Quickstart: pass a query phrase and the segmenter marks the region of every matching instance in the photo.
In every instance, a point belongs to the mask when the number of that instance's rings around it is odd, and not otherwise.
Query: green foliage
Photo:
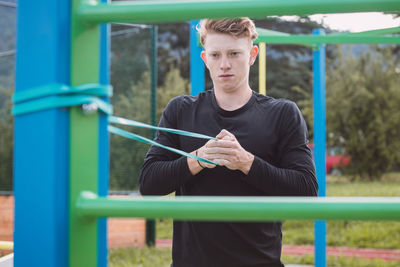
[[[111,83],[113,84],[115,94],[119,94],[127,90],[139,80],[144,71],[149,71],[150,65],[150,34],[149,29],[136,26],[120,25],[112,25],[111,60],[112,58],[111,77]],[[185,22],[183,23],[164,23],[158,25],[158,42],[157,46],[158,50],[157,60],[158,66],[158,85],[162,85],[166,83],[165,79],[168,73],[173,70],[179,70],[181,76],[186,79],[189,79],[189,23]]]
[[[141,29],[137,27],[130,27],[119,25],[112,25],[111,29],[112,33],[111,44],[111,83],[114,89],[114,94],[118,95],[128,90],[138,81],[139,81],[145,71],[149,71],[150,65],[150,38],[148,29]]]
[[[388,222],[384,221],[380,222],[360,221],[327,221],[327,246],[341,246],[363,248],[396,249],[400,249],[400,222]],[[292,220],[288,221],[285,221],[283,227],[283,244],[300,245],[313,245],[314,241],[314,230],[312,221],[305,221]]]
[[[115,135],[111,135],[110,146],[110,188],[114,190],[124,189],[126,190],[135,188],[137,184],[140,168],[148,148],[148,145],[128,139]],[[114,114],[118,116],[147,123],[150,121],[150,77],[148,72],[145,72],[138,83],[130,88],[123,94],[119,94],[113,97],[112,102],[114,109]],[[149,137],[149,131],[145,129],[121,127],[128,131],[132,131],[142,136]]]
[[[343,142],[347,152],[352,158],[349,170],[353,175],[359,175],[362,179],[377,180],[394,164],[400,162],[400,110],[397,105],[400,101],[400,77],[397,72],[400,66],[388,51],[382,51],[378,54],[375,50],[362,54],[358,60],[350,54],[339,53],[337,62],[330,67],[327,72],[327,122],[328,132],[333,133],[333,137],[328,142],[337,143]]]
[[[327,221],[327,242],[328,246],[339,246],[369,248],[396,249],[400,249],[400,222],[394,222],[382,221],[378,222],[368,221]],[[381,182],[350,182],[345,178],[335,182],[328,182],[327,189],[327,196],[398,196],[400,191],[400,173],[392,173],[384,176]],[[312,245],[314,241],[313,237],[314,233],[312,221],[289,220],[284,222],[283,229],[283,244],[305,244]]]
[[[116,249],[110,250],[109,259],[109,266],[112,267],[169,267],[171,263],[171,255],[172,251],[171,248],[161,248],[148,247],[140,249],[136,248],[126,249]],[[328,256],[327,259],[327,265],[333,267],[341,267],[345,266],[360,267],[397,267],[400,265],[400,261],[386,261],[378,259],[371,260],[369,259],[340,257]],[[314,265],[314,255],[295,256],[283,255],[281,260],[286,264],[301,264]]]
[[[161,116],[162,112],[170,100],[175,97],[183,94],[190,95],[189,85],[189,81],[181,77],[179,69],[173,69],[166,74],[165,83],[157,89],[157,120],[159,120]]]
[[[353,257],[355,258],[350,258],[342,256],[338,257],[332,256],[327,256],[327,266],[334,267],[341,267],[345,266],[358,267],[396,267],[400,265],[400,261],[388,261],[377,259],[365,259],[359,258]],[[314,263],[314,255],[295,256],[283,255],[282,257],[282,261],[287,264],[305,264],[311,267]]]
[[[297,102],[301,100],[306,99],[312,94],[312,50],[308,47],[301,45],[283,45],[267,45],[266,53],[267,57],[266,62],[266,78],[267,94],[276,98],[285,98]],[[271,30],[294,34],[311,34],[313,29],[318,28],[324,27],[306,17],[295,21],[284,21],[278,18],[272,18],[255,21],[257,27],[265,28]],[[258,61],[251,69],[250,78],[250,82],[251,88],[257,90],[258,86]],[[331,50],[335,48],[330,46],[327,49],[328,58],[331,57]]]
[[[122,249],[116,249],[110,250],[109,259],[109,267],[131,267],[133,266],[138,267],[155,267],[153,266],[162,267],[169,267],[171,263],[172,248],[164,248],[146,247],[141,249],[136,248]]]
[[[16,21],[16,10],[13,8],[0,7],[0,52],[10,51],[15,49],[15,43]],[[14,80],[15,60],[15,56],[8,56],[0,57],[0,87],[10,88],[14,88]]]
[[[13,190],[12,189],[13,159],[13,118],[11,114],[11,89],[7,89],[0,87],[0,151],[0,190],[9,191]]]
[[[139,173],[149,146],[145,144],[115,135],[111,135],[110,152],[110,188],[113,190],[131,190],[137,188]],[[112,103],[114,107],[114,115],[150,124],[150,74],[145,71],[138,82],[123,93],[118,94],[112,98]],[[184,79],[180,76],[179,70],[173,68],[166,76],[164,84],[158,88],[157,95],[157,120],[158,122],[162,111],[170,100],[177,95],[186,94],[189,92],[188,81]],[[125,129],[146,137],[150,137],[150,131],[145,129],[131,127],[127,128],[121,127]]]
[[[189,45],[190,41],[189,35],[190,23],[188,22],[184,22],[182,23],[168,23],[158,24],[159,41],[158,52],[158,65],[159,85],[164,84],[166,76],[171,70],[175,69],[179,70],[180,75],[185,79],[189,79],[190,61]]]
[[[171,219],[157,219],[156,222],[156,235],[157,239],[172,239],[173,220]]]

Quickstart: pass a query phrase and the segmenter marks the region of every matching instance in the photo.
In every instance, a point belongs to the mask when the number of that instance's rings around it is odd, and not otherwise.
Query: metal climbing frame
[[[69,109],[57,108],[19,116],[15,120],[15,195],[16,199],[15,222],[15,266],[75,266],[107,266],[107,258],[104,254],[104,227],[98,227],[98,217],[124,216],[165,217],[185,219],[216,219],[220,216],[234,220],[242,210],[246,216],[240,220],[276,220],[285,218],[310,219],[383,219],[400,220],[400,198],[343,199],[336,203],[334,199],[284,198],[279,199],[265,198],[254,199],[242,198],[216,199],[196,198],[192,201],[188,199],[147,198],[123,201],[113,200],[98,196],[100,187],[99,177],[106,177],[108,142],[105,142],[107,120],[104,114],[82,112],[80,108],[74,107]],[[115,22],[152,23],[174,21],[185,21],[190,19],[247,16],[255,18],[271,15],[305,15],[309,14],[366,11],[400,11],[400,2],[396,0],[328,0],[324,1],[310,0],[279,1],[275,0],[225,0],[203,1],[199,0],[143,1],[100,3],[95,0],[78,0],[62,1],[40,0],[36,1],[20,0],[18,10],[17,92],[52,82],[62,82],[73,86],[90,83],[99,83],[100,45],[100,24]],[[170,210],[169,214],[162,214],[160,207]],[[41,252],[46,252],[45,258]]]

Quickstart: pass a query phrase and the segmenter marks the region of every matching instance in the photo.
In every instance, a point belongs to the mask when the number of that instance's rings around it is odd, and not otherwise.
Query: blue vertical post
[[[204,63],[201,58],[200,55],[202,48],[199,44],[196,27],[199,22],[198,20],[194,20],[190,22],[190,73],[191,91],[191,95],[194,96],[198,95],[198,93],[205,91],[205,67]]]
[[[53,108],[47,110],[16,116],[14,123],[14,179],[15,215],[14,250],[15,254],[14,267],[36,266],[47,267],[68,267],[68,187],[69,167],[68,162],[69,140],[69,112],[62,108]],[[70,1],[36,0],[38,1],[18,0],[17,27],[16,86],[16,92],[30,90],[34,87],[52,83],[69,83],[70,58]]]
[[[104,113],[100,113],[99,120],[99,167],[98,194],[101,196],[108,196],[109,174],[109,137],[107,129],[108,121],[107,117]],[[103,24],[100,28],[100,67],[99,71],[100,75],[99,79],[100,83],[105,85],[110,83],[110,35],[110,24]],[[107,231],[107,218],[98,218],[98,246],[97,257],[98,267],[106,267],[108,262]],[[101,1],[106,3],[111,1],[105,0]],[[108,101],[107,96],[102,100]]]
[[[326,146],[326,116],[325,93],[325,45],[321,44],[314,48],[313,55],[313,100],[314,108],[313,106],[314,118],[314,154],[316,169],[317,179],[319,187],[318,196],[321,197],[326,197],[326,158],[325,154]],[[326,267],[326,221],[315,221],[314,225],[315,233],[315,267]],[[313,35],[323,35],[325,34],[323,29],[313,29]]]

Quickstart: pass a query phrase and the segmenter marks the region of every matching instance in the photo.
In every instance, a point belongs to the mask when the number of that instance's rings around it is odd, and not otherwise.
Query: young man
[[[218,137],[218,141],[208,141],[161,132],[157,133],[156,141],[165,145],[181,149],[218,163],[217,166],[183,157],[153,145],[149,150],[142,168],[140,179],[140,190],[143,195],[165,195],[175,191],[178,196],[316,196],[318,188],[311,153],[307,146],[307,130],[303,117],[295,104],[286,100],[278,100],[253,92],[249,85],[249,69],[256,59],[259,50],[252,42],[258,37],[253,22],[249,18],[203,20],[199,29],[204,51],[200,54],[210,72],[214,88],[195,97],[187,96],[175,97],[164,110],[159,126],[195,132]],[[281,222],[253,223],[174,221],[173,238],[172,267],[283,266],[280,260],[282,241]]]

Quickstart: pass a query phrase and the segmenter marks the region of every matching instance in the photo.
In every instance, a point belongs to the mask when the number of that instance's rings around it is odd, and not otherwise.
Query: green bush
[[[398,72],[400,65],[389,49],[382,49],[374,48],[356,58],[350,53],[339,53],[338,58],[327,70],[326,94],[327,112],[327,129],[330,134],[329,143],[344,144],[347,152],[351,157],[351,163],[348,170],[354,177],[358,176],[362,179],[373,180],[379,180],[383,174],[400,161],[400,110],[397,105],[400,101],[400,76]]]

